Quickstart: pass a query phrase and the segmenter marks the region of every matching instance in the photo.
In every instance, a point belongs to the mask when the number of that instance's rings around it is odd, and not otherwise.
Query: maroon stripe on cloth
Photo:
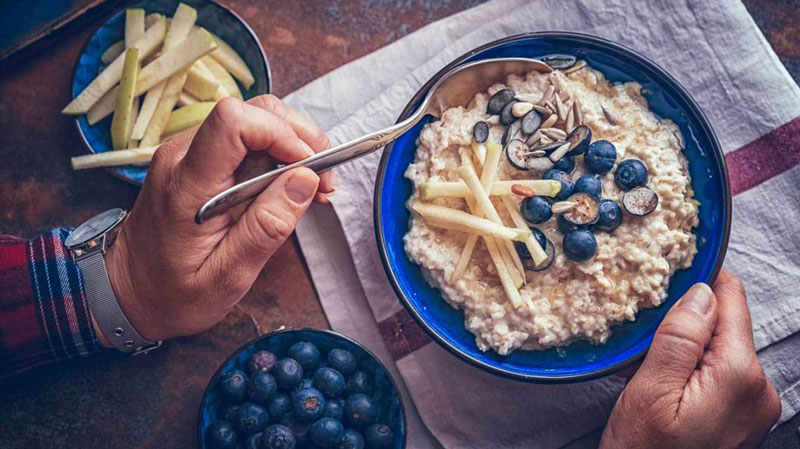
[[[427,334],[417,324],[405,309],[404,309],[385,319],[378,324],[381,336],[393,360],[396,361],[405,356],[426,345],[431,341]]]
[[[733,196],[751,189],[800,164],[800,116],[734,151],[725,155]],[[387,348],[395,362],[432,341],[404,309],[379,323],[379,330]]]
[[[800,116],[750,143],[732,152],[726,154],[725,158],[729,173],[732,194],[735,195],[747,191],[776,176],[800,164]]]

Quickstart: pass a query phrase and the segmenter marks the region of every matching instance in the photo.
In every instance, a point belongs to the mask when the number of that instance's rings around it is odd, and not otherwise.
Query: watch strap
[[[107,271],[103,253],[99,251],[75,261],[82,271],[87,299],[90,309],[101,332],[116,349],[127,353],[145,350],[158,344],[142,337],[128,320],[121,308],[111,286]]]

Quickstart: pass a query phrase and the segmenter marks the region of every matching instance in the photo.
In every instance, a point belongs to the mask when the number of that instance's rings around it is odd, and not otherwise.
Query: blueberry
[[[596,223],[599,217],[599,207],[597,199],[589,194],[585,193],[575,193],[567,199],[576,205],[573,208],[564,212],[561,215],[566,221],[584,228],[592,224]]]
[[[499,115],[500,119],[500,123],[505,126],[509,126],[513,122],[516,120],[512,112],[513,105],[519,101],[512,100],[504,106]]]
[[[584,155],[584,162],[589,170],[598,174],[604,174],[610,171],[613,167],[616,160],[616,148],[612,143],[606,140],[599,140],[590,144]]]
[[[345,389],[346,384],[344,376],[338,371],[329,367],[323,367],[314,372],[313,379],[314,387],[323,392],[326,397],[333,398],[340,396]]]
[[[267,409],[270,417],[274,420],[286,415],[291,412],[291,399],[286,393],[280,393],[275,396],[273,400],[268,404]]]
[[[373,389],[372,377],[364,371],[359,370],[348,377],[346,384],[346,390],[349,394],[358,393],[371,394]]]
[[[627,212],[635,216],[644,216],[649,214],[657,208],[659,201],[658,195],[653,190],[646,187],[637,187],[624,194],[622,202],[623,206]]]
[[[242,402],[246,396],[249,382],[248,377],[244,372],[238,369],[233,369],[222,375],[220,379],[218,388],[222,399],[228,402],[235,403]]]
[[[530,135],[537,131],[543,121],[542,117],[538,111],[534,110],[530,110],[521,120],[521,129],[522,133],[526,135]]]
[[[561,182],[561,188],[558,194],[554,198],[555,201],[560,201],[566,199],[573,193],[574,187],[573,181],[570,175],[566,172],[560,170],[552,169],[545,172],[542,179],[549,180],[555,180]]]
[[[255,352],[250,356],[245,364],[248,374],[252,375],[260,371],[268,372],[272,369],[276,362],[276,356],[271,352],[265,350],[261,350]]]
[[[258,432],[247,437],[243,445],[243,449],[261,449],[261,439],[263,434],[262,432]]]
[[[369,396],[360,393],[356,393],[348,397],[345,402],[344,413],[344,420],[348,425],[358,429],[365,428],[376,421],[380,412],[378,404]]]
[[[300,391],[304,389],[313,388],[314,388],[313,384],[313,380],[310,378],[304,378],[291,390],[291,394],[292,398]]]
[[[534,237],[541,247],[544,249],[547,247],[548,240],[545,235],[540,229],[533,227],[530,228],[530,229]]]
[[[277,384],[281,388],[290,389],[299,383],[303,378],[303,368],[297,361],[291,358],[284,358],[277,361],[272,371]]]
[[[365,444],[364,439],[360,432],[352,429],[347,429],[342,436],[341,440],[336,447],[338,449],[364,449]]]
[[[480,143],[486,142],[488,140],[490,128],[487,122],[483,121],[479,121],[474,124],[472,132],[474,141]]]
[[[333,368],[339,371],[342,375],[348,376],[355,372],[357,365],[357,361],[352,352],[343,349],[335,348],[330,351],[327,358],[329,365]]]
[[[326,448],[334,447],[341,439],[344,433],[344,429],[341,422],[332,418],[323,417],[312,424],[309,434],[311,441],[321,447]]]
[[[297,417],[291,417],[288,421],[287,426],[290,428],[296,439],[299,447],[306,447],[310,443],[308,435],[312,422],[305,422],[296,418]]]
[[[297,441],[293,432],[289,427],[279,424],[275,424],[266,428],[261,439],[261,449],[294,449],[297,445]]]
[[[509,102],[513,101],[516,94],[514,90],[510,89],[502,89],[491,96],[488,102],[487,107],[487,113],[494,115],[500,114],[502,110]]]
[[[599,200],[602,193],[602,183],[598,175],[584,174],[575,182],[574,193],[585,193],[591,196],[597,200]]]
[[[305,372],[309,373],[318,367],[321,360],[321,355],[317,346],[309,342],[297,342],[288,349],[287,355],[297,361],[303,368]]]
[[[647,167],[642,161],[635,159],[627,159],[618,164],[615,174],[615,182],[622,190],[627,191],[640,186],[644,186],[647,181]]]
[[[570,232],[564,235],[563,240],[563,250],[565,255],[576,262],[582,262],[591,259],[595,254],[597,245],[596,240],[591,231],[583,229]]]
[[[261,431],[269,424],[269,415],[265,408],[257,404],[247,402],[238,407],[235,419],[233,423],[237,430],[247,435]]]
[[[236,449],[238,446],[238,437],[232,425],[225,421],[219,421],[212,424],[205,430],[205,444],[211,449]]]
[[[343,417],[344,409],[344,399],[332,399],[327,401],[326,400],[326,405],[324,410],[321,416],[326,417],[333,418],[341,421]]]
[[[394,445],[394,434],[391,428],[384,424],[372,424],[366,431],[364,435],[366,449],[391,449]]]
[[[543,233],[537,229],[531,228],[535,237],[547,256],[547,257],[541,264],[537,265],[534,262],[531,254],[526,245],[522,242],[515,241],[514,244],[516,250],[525,269],[531,271],[542,271],[546,269],[551,265],[554,258],[555,252],[553,244],[547,240]],[[539,238],[539,234],[544,238],[543,243]]]
[[[622,223],[623,215],[620,207],[614,200],[604,199],[599,202],[599,217],[593,228],[598,230],[610,232],[614,230]]]
[[[542,196],[535,196],[533,197],[527,197],[523,199],[520,205],[520,213],[528,222],[536,224],[544,223],[552,217],[552,213],[550,201],[546,198]]]
[[[259,371],[249,378],[248,399],[253,402],[264,405],[268,404],[275,396],[277,391],[277,385],[273,376],[266,372]]]
[[[577,62],[577,58],[573,55],[559,54],[551,54],[544,56],[538,58],[542,61],[546,63],[554,69],[560,70],[564,70],[569,68],[573,66]]]
[[[573,156],[579,155],[585,152],[589,145],[592,136],[591,129],[587,126],[583,125],[579,125],[571,131],[569,135],[566,138],[566,142],[570,144],[568,155]]]
[[[319,390],[312,388],[299,391],[295,396],[292,402],[292,410],[295,417],[303,421],[312,421],[319,418],[322,414],[326,406],[326,401],[323,394]]]
[[[570,156],[564,156],[555,163],[553,168],[568,173],[572,173],[575,167],[575,161],[574,157]]]
[[[562,234],[566,234],[583,228],[583,227],[570,222],[562,215],[559,215],[557,219],[557,226],[559,230]]]
[[[218,408],[217,415],[218,419],[227,421],[232,422],[236,415],[238,408],[238,404],[226,404],[228,405],[223,405]]]

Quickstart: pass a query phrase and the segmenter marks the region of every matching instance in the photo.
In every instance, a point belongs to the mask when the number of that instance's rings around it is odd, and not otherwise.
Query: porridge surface
[[[532,350],[565,345],[578,338],[600,344],[607,340],[615,323],[634,319],[639,308],[659,306],[664,300],[671,275],[678,269],[689,267],[697,250],[692,228],[698,225],[697,204],[694,200],[679,128],[671,121],[658,119],[649,110],[638,83],[612,85],[598,72],[588,67],[566,75],[560,72],[562,91],[581,101],[585,125],[592,129],[592,140],[606,139],[616,146],[618,162],[630,158],[640,159],[647,165],[649,176],[647,185],[659,195],[659,205],[655,211],[643,218],[625,214],[622,225],[611,233],[596,232],[597,252],[593,258],[583,263],[573,262],[562,253],[562,234],[557,229],[555,217],[538,226],[555,245],[556,257],[548,269],[538,272],[526,271],[527,282],[519,292],[525,304],[515,309],[507,299],[482,239],[477,244],[466,272],[454,284],[449,281],[467,237],[466,233],[431,227],[414,213],[405,239],[405,250],[410,258],[421,265],[428,281],[440,290],[448,303],[465,311],[465,325],[475,336],[479,348],[505,354],[519,348]],[[419,200],[418,188],[424,181],[458,181],[459,148],[470,148],[474,123],[490,118],[486,111],[490,95],[505,87],[541,97],[548,85],[548,74],[532,72],[525,77],[510,75],[506,86],[497,84],[486,93],[478,93],[467,107],[450,108],[439,120],[426,125],[420,135],[415,160],[406,171],[406,177],[413,182],[415,190],[408,202],[409,206]],[[540,178],[511,166],[503,155],[498,170],[498,180]],[[602,177],[603,196],[621,204],[623,194],[613,181],[616,167]],[[437,198],[434,203],[467,211],[465,200],[456,198]],[[489,141],[500,142],[504,127],[492,124]],[[587,172],[581,157],[577,157],[573,180]],[[511,226],[511,221],[497,198],[492,199],[505,224]],[[602,104],[618,123],[612,126],[601,109]],[[513,196],[518,205],[522,198]]]

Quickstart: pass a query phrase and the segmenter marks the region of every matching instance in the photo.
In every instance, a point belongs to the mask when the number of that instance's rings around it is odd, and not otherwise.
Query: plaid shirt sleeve
[[[57,229],[29,240],[0,235],[0,379],[5,379],[28,369],[48,363],[97,352],[101,349],[93,329],[80,271],[63,244],[70,230]]]

